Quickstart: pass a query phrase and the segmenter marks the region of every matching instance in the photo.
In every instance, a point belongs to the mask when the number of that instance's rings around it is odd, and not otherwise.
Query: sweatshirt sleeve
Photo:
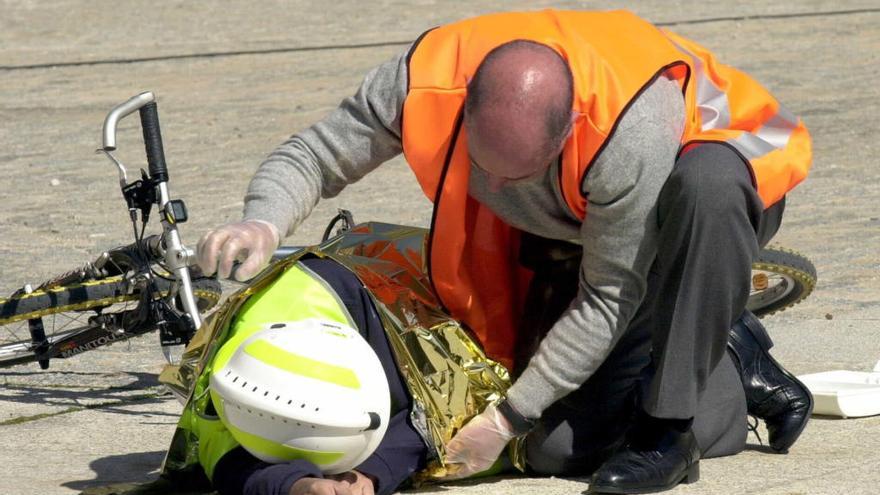
[[[656,255],[659,230],[656,219],[655,205],[661,189],[675,162],[684,120],[684,105],[677,84],[661,78],[659,86],[642,95],[626,115],[606,148],[588,172],[584,185],[587,201],[587,214],[579,232],[584,253],[581,261],[578,294],[547,334],[524,372],[507,393],[512,406],[526,417],[537,418],[554,402],[580,387],[600,366],[629,324],[646,293],[648,272]]]
[[[250,183],[245,197],[244,218],[265,220],[274,224],[283,235],[290,235],[309,214],[320,199],[336,196],[346,185],[354,183],[381,164],[402,152],[400,120],[408,83],[406,57],[403,53],[369,71],[355,95],[344,99],[339,106],[321,121],[294,135],[274,150],[259,167]]]

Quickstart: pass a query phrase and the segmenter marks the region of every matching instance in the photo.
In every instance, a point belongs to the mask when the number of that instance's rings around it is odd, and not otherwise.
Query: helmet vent
[[[282,396],[279,394],[275,394],[274,401],[270,396],[274,393],[269,389],[261,389],[259,385],[253,385],[250,387],[250,393],[260,396],[259,391],[264,392],[260,395],[268,401],[273,402],[279,402],[283,400]],[[311,405],[303,401],[299,405],[299,409],[309,409],[319,413],[322,407]],[[265,415],[258,410],[246,409],[248,413],[262,417]],[[287,399],[286,405],[295,407],[293,398]],[[235,375],[232,380],[234,384],[240,377],[239,375]],[[247,381],[242,381],[241,388],[247,387],[248,383]],[[240,404],[235,404],[235,407],[239,410],[244,410]],[[280,420],[283,418],[277,418],[272,416],[273,420]],[[268,413],[266,415],[268,418]]]
[[[283,323],[282,323],[271,324],[270,328],[275,329],[280,328],[284,328],[286,325]]]

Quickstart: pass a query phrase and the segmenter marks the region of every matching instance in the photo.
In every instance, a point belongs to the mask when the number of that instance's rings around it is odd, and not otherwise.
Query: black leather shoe
[[[699,461],[700,451],[692,431],[688,428],[684,433],[671,429],[647,434],[650,438],[646,439],[644,433],[630,434],[632,440],[628,442],[600,467],[591,477],[588,494],[642,494],[659,492],[671,489],[681,483],[693,483],[699,480]]]
[[[806,386],[780,365],[767,351],[772,347],[772,342],[760,321],[751,312],[746,311],[734,325],[729,334],[728,349],[742,379],[749,413],[764,420],[768,430],[770,447],[777,452],[786,453],[795,442],[807,424],[813,408],[813,399]]]

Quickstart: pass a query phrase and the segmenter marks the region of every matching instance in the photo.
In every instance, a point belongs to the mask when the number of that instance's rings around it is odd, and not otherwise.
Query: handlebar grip
[[[157,106],[155,102],[151,102],[140,108],[139,112],[141,121],[146,152],[150,175],[155,181],[168,181],[168,172],[165,160],[158,116]]]

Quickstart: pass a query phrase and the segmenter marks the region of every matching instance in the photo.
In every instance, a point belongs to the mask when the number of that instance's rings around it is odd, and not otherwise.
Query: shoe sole
[[[622,494],[629,494],[636,495],[656,493],[670,490],[681,484],[689,484],[697,482],[700,478],[699,471],[699,462],[696,462],[690,466],[680,479],[667,485],[651,487],[631,488],[629,489],[621,487],[612,486],[590,485],[586,493],[588,495],[592,495],[613,494],[617,495]]]
[[[787,454],[790,448],[797,440],[805,428],[813,411],[814,400],[808,388],[785,368],[778,363],[769,352],[773,345],[768,336],[765,329],[756,316],[750,313],[746,313],[743,318],[743,322],[748,332],[750,333],[771,363],[783,372],[781,373],[798,386],[807,396],[809,401],[806,419],[795,432],[793,440],[789,444],[782,448],[777,448],[770,445],[771,450],[780,454]],[[763,332],[754,331],[749,323],[754,323],[763,329]]]

